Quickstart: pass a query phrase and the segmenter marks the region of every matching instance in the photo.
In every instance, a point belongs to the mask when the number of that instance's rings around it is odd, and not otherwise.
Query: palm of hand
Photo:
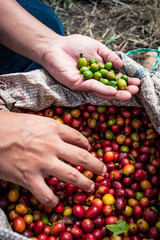
[[[99,42],[91,38],[85,36],[79,35],[70,35],[72,36],[62,37],[62,40],[57,44],[56,49],[54,46],[54,50],[50,49],[46,55],[45,62],[44,66],[49,73],[58,81],[69,88],[76,91],[82,91],[89,92],[99,97],[110,100],[116,99],[119,100],[129,100],[133,94],[137,93],[139,89],[137,87],[140,83],[139,79],[129,79],[129,85],[126,91],[119,90],[118,92],[115,88],[110,86],[106,86],[98,81],[93,79],[90,79],[85,81],[81,75],[77,66],[77,61],[81,53],[89,60],[91,58],[96,58],[99,64],[104,63],[108,61],[112,61],[115,68],[122,68],[122,60],[118,57],[116,53],[110,50],[105,46]]]

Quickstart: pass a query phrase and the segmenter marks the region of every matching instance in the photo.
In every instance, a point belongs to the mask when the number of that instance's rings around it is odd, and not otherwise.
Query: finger
[[[130,100],[132,96],[131,93],[125,90],[118,90],[116,96],[116,100],[126,101]]]
[[[93,79],[88,79],[90,80],[86,80],[81,83],[80,86],[79,85],[81,91],[86,91],[93,92],[104,95],[112,96],[116,95],[117,91],[114,87],[104,85],[104,84],[98,81]]]
[[[134,78],[128,77],[128,85],[134,85],[139,86],[141,82],[140,79],[136,78]],[[117,74],[116,74],[120,79],[123,74],[120,72]]]
[[[133,95],[138,93],[139,89],[138,87],[134,85],[129,85],[131,86],[128,86],[126,90],[128,91]]]
[[[58,179],[62,180],[66,182],[68,182],[83,190],[87,192],[89,192],[93,191],[95,186],[93,181],[86,177],[82,174],[75,168],[65,163],[60,160],[58,160],[56,165],[54,164],[52,169],[52,165],[50,163],[50,169],[49,167],[48,171],[50,175],[58,177]],[[63,172],[62,170],[63,168]]]
[[[88,151],[90,146],[88,141],[86,137],[85,137],[78,131],[68,126],[64,125],[60,123],[58,124],[61,124],[59,128],[58,127],[58,131],[59,135],[64,142],[69,143],[73,145],[77,146],[81,148],[87,149]]]
[[[105,63],[109,61],[111,61],[113,64],[114,68],[118,69],[122,67],[123,65],[123,63],[119,56],[118,56],[116,52],[112,51],[106,47],[106,46],[101,43],[99,43],[99,47],[97,52],[103,59]]]
[[[134,85],[139,86],[141,82],[140,79],[136,78],[129,78],[128,81],[128,85]]]
[[[54,207],[58,204],[59,200],[60,199],[56,196],[54,194],[50,188],[48,187],[44,181],[44,180],[41,176],[37,175],[36,177],[35,175],[33,180],[32,178],[32,184],[30,190],[35,197],[43,204],[49,207]]]
[[[132,96],[130,92],[126,90],[118,90],[116,95],[115,96],[111,96],[99,94],[94,92],[91,92],[92,94],[100,98],[107,100],[115,100],[126,101],[130,100],[130,99]]]
[[[85,168],[86,169],[88,169],[97,174],[103,176],[106,172],[107,169],[106,168],[105,164],[96,158],[87,151],[81,148],[75,146],[73,147],[72,145],[65,143],[64,142],[63,147],[59,148],[59,156],[57,157],[61,158],[74,165],[79,165]]]

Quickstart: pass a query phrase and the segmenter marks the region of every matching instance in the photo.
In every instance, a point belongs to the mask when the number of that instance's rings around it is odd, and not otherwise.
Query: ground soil
[[[160,44],[160,0],[109,0],[86,1],[82,0],[81,1],[75,0],[43,0],[55,11],[62,22],[65,29],[66,35],[77,33],[89,36],[98,40],[105,44],[107,42],[107,46],[113,50],[119,50],[125,52],[141,48],[148,48],[157,49]],[[132,54],[132,58],[141,63],[143,62],[145,57],[145,53],[139,53],[137,54]]]

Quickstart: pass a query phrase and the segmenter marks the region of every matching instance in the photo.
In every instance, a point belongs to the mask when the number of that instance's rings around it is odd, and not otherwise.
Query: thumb
[[[98,49],[97,54],[98,52],[98,54],[104,61],[105,62],[111,61],[113,64],[114,68],[118,69],[122,67],[123,65],[123,63],[121,59],[116,52],[113,51],[106,47],[104,44],[100,43],[99,42]]]

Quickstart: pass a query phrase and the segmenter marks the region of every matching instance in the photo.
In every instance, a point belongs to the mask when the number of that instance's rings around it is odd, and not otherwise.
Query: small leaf
[[[115,237],[120,234],[122,233],[126,233],[128,231],[129,227],[129,226],[126,222],[122,220],[119,220],[115,223],[117,224],[114,224],[106,225],[106,228],[111,231],[113,232],[113,237]]]
[[[152,209],[156,212],[158,213],[158,212],[155,206],[152,206],[151,209]]]
[[[135,159],[133,155],[131,154],[129,154],[129,156],[131,160],[132,165],[134,162],[135,164]]]
[[[58,222],[53,222],[52,225],[53,226]]]

